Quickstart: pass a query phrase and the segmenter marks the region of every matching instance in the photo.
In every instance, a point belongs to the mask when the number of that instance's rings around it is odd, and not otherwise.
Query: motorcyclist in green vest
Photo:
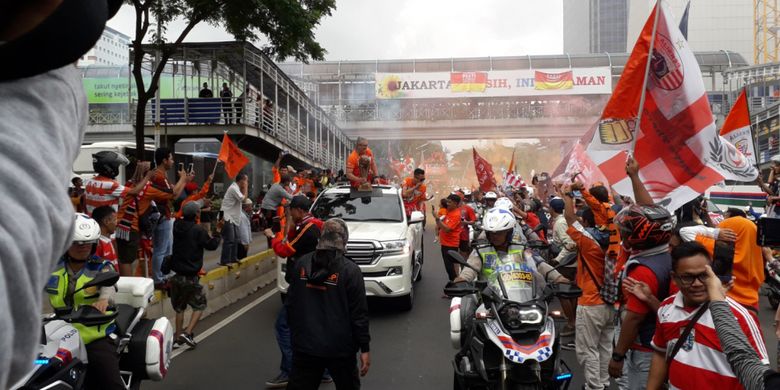
[[[531,273],[535,279],[539,280],[536,288],[544,288],[544,275],[547,281],[558,283],[568,283],[570,282],[551,266],[544,262],[537,263],[525,250],[525,246],[512,241],[513,233],[517,223],[515,216],[511,211],[500,207],[494,207],[487,212],[483,218],[482,227],[490,246],[475,249],[467,260],[468,264],[476,269],[480,269],[483,278],[490,280],[500,267],[509,268],[513,271]],[[464,267],[454,282],[472,282],[478,278],[478,273],[468,267]]]
[[[98,273],[114,271],[111,263],[94,255],[101,231],[97,222],[84,214],[76,213],[72,244],[59,261],[46,286],[51,305],[57,312],[75,310],[82,306],[90,305],[104,314],[112,302],[116,290],[115,286],[105,287],[91,287],[78,291],[83,285],[94,278]],[[124,388],[119,369],[119,358],[117,350],[114,321],[103,324],[91,326],[75,323],[73,324],[86,346],[88,365],[85,381],[85,389],[111,390]]]

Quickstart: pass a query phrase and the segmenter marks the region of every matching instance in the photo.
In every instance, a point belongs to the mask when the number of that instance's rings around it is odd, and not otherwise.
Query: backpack
[[[615,273],[617,258],[606,253],[606,249],[609,245],[609,240],[610,236],[608,231],[603,231],[596,228],[584,228],[590,237],[599,244],[601,248],[605,250],[604,265],[603,284],[599,283],[597,279],[588,265],[584,260],[582,262],[585,269],[588,273],[596,286],[603,301],[608,304],[613,304],[619,301],[620,297],[620,277]]]
[[[161,217],[161,213],[159,211],[155,203],[153,201],[144,213],[144,214],[139,216],[138,222],[139,232],[141,236],[148,237],[152,237]]]

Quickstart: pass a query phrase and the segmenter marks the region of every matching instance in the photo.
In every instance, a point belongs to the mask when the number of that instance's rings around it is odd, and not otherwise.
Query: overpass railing
[[[254,99],[248,99],[238,98],[229,102],[224,101],[220,98],[181,98],[177,99],[160,99],[159,108],[159,119],[157,112],[157,103],[154,99],[148,103],[146,109],[146,125],[152,125],[159,120],[160,124],[177,125],[198,125],[243,124],[257,128],[286,145],[290,149],[302,151],[310,158],[315,161],[330,166],[335,166],[337,158],[329,153],[324,145],[318,145],[312,140],[307,132],[307,126],[299,121],[296,116],[289,113],[281,107],[274,109],[269,105],[265,106]]]
[[[597,100],[569,102],[555,101],[515,101],[493,102],[394,102],[378,102],[374,104],[347,105],[341,106],[336,105],[323,107],[329,115],[343,121],[421,121],[444,120],[512,119],[523,118],[527,119],[568,116],[599,116],[607,98]]]

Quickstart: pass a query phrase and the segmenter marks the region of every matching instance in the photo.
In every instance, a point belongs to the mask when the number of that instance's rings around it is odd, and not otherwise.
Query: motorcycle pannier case
[[[143,319],[134,330],[128,349],[128,358],[132,367],[130,367],[134,374],[139,376],[143,379],[149,379],[155,381],[161,381],[166,375],[171,359],[171,354],[173,343],[173,329],[168,319],[164,317],[157,319]]]
[[[116,284],[117,292],[115,295],[114,300],[116,304],[125,304],[137,308],[146,308],[154,295],[154,284],[152,279],[140,277],[121,277]]]

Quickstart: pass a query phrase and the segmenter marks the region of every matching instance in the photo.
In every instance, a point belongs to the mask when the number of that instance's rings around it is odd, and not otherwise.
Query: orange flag
[[[225,164],[225,169],[228,175],[231,179],[235,177],[246,164],[250,161],[233,142],[225,132],[220,151],[217,159]]]
[[[508,168],[507,171],[508,172],[514,173],[515,153],[515,150],[513,148],[513,150],[510,163]]]

